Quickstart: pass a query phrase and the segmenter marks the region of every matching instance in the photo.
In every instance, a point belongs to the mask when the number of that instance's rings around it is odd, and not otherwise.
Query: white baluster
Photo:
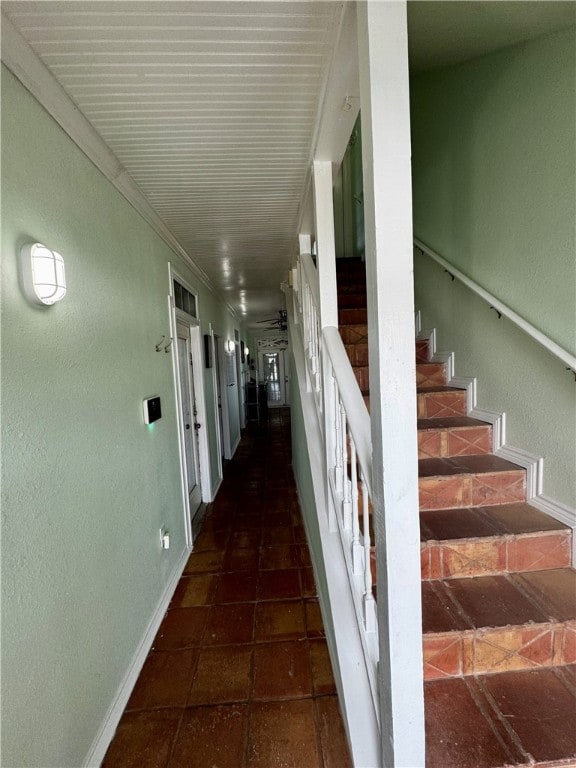
[[[334,390],[334,409],[332,421],[335,433],[334,454],[335,469],[334,474],[336,492],[341,495],[342,483],[342,466],[341,461],[342,455],[341,444],[343,439],[341,431],[342,425],[340,415],[340,410],[341,406],[337,381],[333,375],[332,379]]]
[[[340,491],[342,494],[343,500],[349,499],[349,491],[347,495],[347,446],[346,442],[347,430],[347,420],[344,406],[341,400],[339,402],[339,411],[341,426],[341,434],[342,438],[340,447],[341,453],[341,458],[340,463],[342,467],[342,474]]]
[[[354,461],[352,465],[352,493],[353,497],[352,518],[352,557],[353,573],[359,576],[362,572],[362,561],[363,549],[359,539],[360,528],[359,521],[360,513],[358,485],[357,463]]]
[[[350,481],[346,481],[346,486],[347,492],[345,500],[344,529],[348,531],[352,530],[352,523],[353,515],[357,514],[358,497],[357,480],[356,455],[356,447],[350,431],[348,431],[348,443],[350,447]]]
[[[361,481],[362,493],[363,521],[364,557],[364,580],[365,584],[364,605],[364,619],[366,632],[370,633],[376,631],[376,604],[372,592],[371,551],[371,541],[369,525],[369,508],[368,489],[363,477]]]

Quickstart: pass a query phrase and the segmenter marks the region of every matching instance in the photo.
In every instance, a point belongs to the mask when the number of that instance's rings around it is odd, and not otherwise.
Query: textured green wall
[[[195,287],[194,275],[152,230],[9,72],[2,70],[2,762],[6,768],[62,768],[82,765],[185,546],[171,355],[157,354],[153,348],[162,335],[169,336],[168,302],[168,261]],[[66,260],[68,294],[62,303],[50,308],[32,307],[23,297],[18,281],[17,255],[22,243],[37,240],[61,252]],[[233,338],[233,321],[210,292],[197,285],[204,333],[210,322]],[[141,399],[156,394],[162,397],[163,417],[150,432],[142,423]],[[159,527],[166,524],[172,535],[172,548],[166,552],[159,547]],[[208,428],[214,444],[214,415]],[[207,387],[207,404],[214,403]]]
[[[575,144],[575,37],[573,28],[460,65],[417,76],[411,84],[413,148],[414,234],[573,354],[576,350]],[[415,257],[416,306],[423,311],[423,327],[438,327],[438,349],[455,351],[456,375],[478,376],[478,406],[508,413],[508,443],[545,458],[545,494],[572,506],[575,502],[575,390],[573,378],[562,365],[489,309],[425,259]]]

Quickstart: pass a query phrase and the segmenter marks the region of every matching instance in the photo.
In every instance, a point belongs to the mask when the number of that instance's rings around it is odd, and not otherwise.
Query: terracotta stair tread
[[[523,468],[507,460],[493,454],[487,455],[473,455],[442,458],[428,458],[419,460],[419,477],[443,476],[461,474],[473,474],[499,472],[514,472],[518,471],[525,472]]]
[[[421,511],[420,515],[421,523],[421,535],[423,540],[447,541],[452,539],[473,538],[496,535],[500,536],[528,534],[550,531],[571,531],[569,527],[537,509],[528,503],[515,503],[488,507],[458,508],[442,510]]]
[[[456,428],[460,427],[483,426],[491,426],[487,423],[478,419],[466,416],[454,416],[455,417],[419,418],[417,421],[417,428],[422,431],[436,429]]]
[[[576,620],[576,571],[570,567],[535,573],[482,576],[477,577],[423,582],[423,633],[439,633],[540,624],[562,623]]]
[[[427,732],[426,768],[500,768],[504,766],[565,766],[571,768],[575,765],[576,749],[576,692],[565,679],[562,673],[554,669],[533,669],[462,679],[458,678],[429,681],[425,683],[425,701]],[[539,712],[546,713],[544,717],[537,717]]]
[[[459,387],[455,387],[447,385],[434,385],[436,386],[427,387],[424,389],[417,387],[417,392],[423,392],[424,394],[435,393],[453,392],[456,393],[464,393],[467,391]]]

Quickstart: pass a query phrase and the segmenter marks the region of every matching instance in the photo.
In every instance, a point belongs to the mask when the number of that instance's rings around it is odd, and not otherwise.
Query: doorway
[[[287,353],[287,349],[277,348],[261,348],[259,351],[259,362],[260,380],[265,386],[267,398],[267,408],[284,407],[289,405],[289,357]]]
[[[199,421],[199,411],[195,388],[194,363],[191,347],[190,327],[178,320],[177,324],[176,355],[177,355],[181,436],[181,440],[183,448],[184,472],[190,534],[193,528],[193,522],[200,508],[202,501],[202,491],[200,479],[200,455],[199,432],[202,425]]]

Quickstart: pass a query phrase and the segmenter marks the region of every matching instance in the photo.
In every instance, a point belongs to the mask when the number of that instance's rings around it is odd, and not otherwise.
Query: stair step
[[[418,440],[419,458],[433,458],[446,457],[469,454],[484,454],[492,452],[492,428],[490,424],[470,417],[456,416],[452,417],[431,419],[418,419]]]
[[[369,390],[369,365],[353,365],[353,371],[359,386],[362,393],[367,393]]]
[[[357,342],[359,343],[345,344],[345,349],[352,366],[368,366],[369,352],[368,345],[367,343]]]
[[[429,681],[425,683],[426,741],[426,768],[494,768],[498,766],[522,766],[528,768],[559,766],[574,768],[576,753],[576,692],[573,673],[566,673],[565,669],[536,668],[531,670],[470,677],[463,679],[455,678]]]
[[[361,291],[358,286],[350,286],[348,287],[354,290],[349,290],[340,294],[338,300],[338,305],[340,309],[349,308],[361,308],[366,309],[367,304],[366,301],[366,292]]]
[[[340,325],[339,330],[342,340],[345,345],[352,345],[360,343],[364,343],[367,344],[368,338],[368,327],[366,323],[362,323],[358,324]]]
[[[367,324],[367,310],[364,306],[363,308],[347,308],[339,309],[338,313],[339,325],[348,325]]]
[[[492,507],[482,507],[424,511],[420,513],[422,578],[426,580],[456,578],[569,567],[571,554],[571,529],[528,504],[519,503]]]
[[[563,568],[533,573],[498,575],[422,582],[424,674],[426,680],[454,676],[483,674],[570,664],[576,662],[576,608],[574,597],[576,590],[576,570]]]
[[[467,405],[467,392],[463,389],[447,386],[438,386],[419,390],[417,394],[418,418],[431,418],[451,416],[465,416],[468,410]]]
[[[425,362],[429,361],[431,354],[430,344],[429,339],[416,339],[416,358],[417,362]]]
[[[472,455],[447,458],[419,459],[419,497],[421,510],[494,505],[525,501],[526,472],[523,468],[495,455]]]
[[[426,362],[421,362],[416,364],[416,380],[417,388],[421,389],[425,388],[443,386],[447,384],[447,368],[446,363],[431,361]]]
[[[343,274],[358,273],[365,274],[365,261],[360,257],[341,257],[336,259],[336,270],[338,275]]]
[[[338,302],[340,303],[344,295],[351,293],[359,294],[363,296],[363,306],[367,306],[367,289],[364,275],[345,274],[343,275],[337,275],[337,280]]]

